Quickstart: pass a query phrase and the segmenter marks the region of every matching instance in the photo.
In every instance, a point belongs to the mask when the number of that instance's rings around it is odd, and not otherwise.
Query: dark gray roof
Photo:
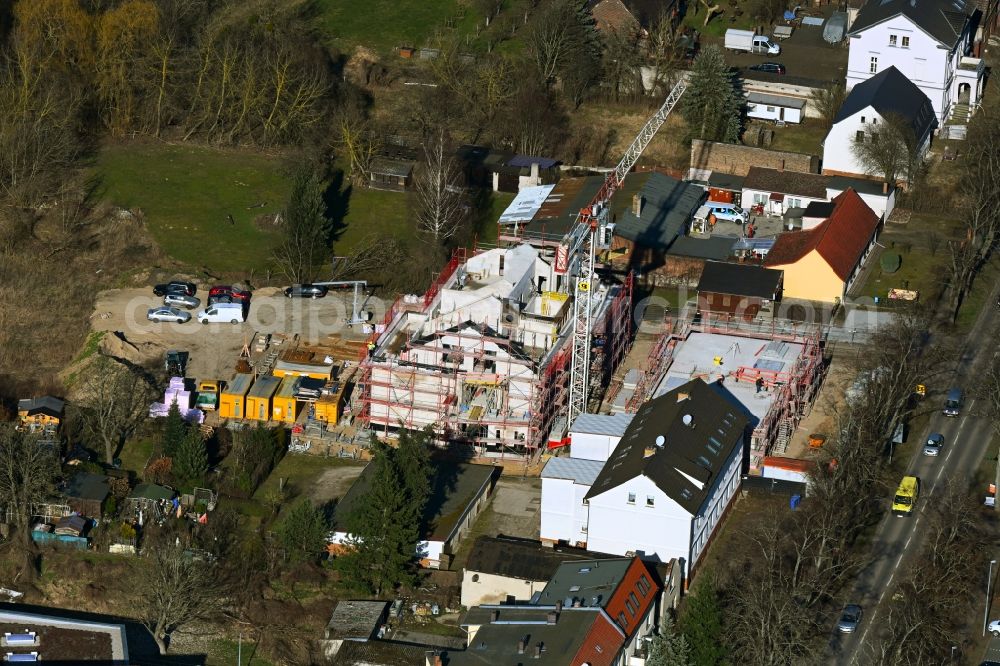
[[[532,156],[517,154],[512,157],[506,162],[506,166],[522,168],[530,168],[532,164],[537,164],[540,169],[549,169],[561,163],[553,158]]]
[[[398,177],[407,177],[413,172],[416,162],[412,161],[377,157],[372,160],[369,171],[373,174],[381,174]]]
[[[902,15],[939,42],[950,48],[958,42],[962,35],[966,22],[975,10],[975,3],[964,0],[869,0],[861,9],[854,21],[848,34],[852,36],[884,21]]]
[[[742,438],[749,419],[721,393],[726,390],[718,386],[710,386],[700,379],[695,379],[646,403],[638,410],[631,425],[586,497],[590,499],[641,475],[650,479],[667,495],[692,515],[697,515],[708,497],[717,476],[735,449],[742,445]],[[657,436],[664,436],[663,447],[656,447]],[[691,425],[684,425],[684,416],[691,416]],[[647,447],[654,447],[653,455],[645,456]]]
[[[466,570],[523,580],[540,581],[548,581],[563,562],[592,558],[594,554],[582,549],[563,547],[546,547],[537,541],[500,536],[496,537],[481,536],[475,541],[465,566]]]
[[[790,195],[807,196],[813,198],[826,199],[826,187],[829,177],[818,174],[753,166],[749,170],[744,181],[744,189]]]
[[[40,413],[56,417],[61,417],[64,411],[65,404],[63,400],[50,396],[45,396],[41,397],[28,399],[22,399],[18,401],[18,411],[27,411],[29,416]]]
[[[507,607],[484,606],[471,609],[464,624],[472,620],[477,624],[483,623],[465,651],[448,651],[448,666],[512,666],[516,664],[544,666],[565,666],[571,663],[601,615],[599,608],[565,608],[557,613],[555,624],[547,624],[550,607],[511,606]],[[527,637],[528,643],[523,654],[518,654],[518,643]],[[489,615],[494,609],[500,611],[497,623],[490,621]],[[534,658],[534,649],[540,643],[544,648],[539,657]],[[616,645],[607,646],[617,652],[624,638],[619,638]]]
[[[721,189],[736,191],[742,191],[744,179],[744,177],[739,175],[729,174],[719,171],[714,171],[710,174],[707,182],[709,186]]]
[[[704,259],[725,260],[733,255],[733,247],[737,239],[724,236],[714,236],[704,239],[693,238],[689,236],[681,236],[672,245],[666,253],[670,256]]]
[[[389,602],[376,600],[342,600],[337,602],[332,613],[325,632],[326,639],[367,640],[373,638],[386,613]]]
[[[749,264],[726,262],[707,261],[702,272],[697,291],[769,299],[773,299],[779,290],[782,278],[782,271]]]
[[[648,248],[656,248],[667,249],[683,232],[687,223],[705,198],[705,190],[697,185],[681,181],[661,173],[655,172],[650,174],[638,193],[643,199],[639,217],[635,215],[630,202],[626,202],[616,220],[615,234]]]
[[[813,201],[809,203],[805,210],[803,217],[827,219],[833,212],[835,205],[832,201],[820,202]]]
[[[834,123],[840,122],[866,108],[871,107],[883,117],[893,113],[908,120],[914,135],[919,142],[938,124],[931,102],[924,92],[892,65],[891,66],[852,88],[836,116]]]
[[[835,190],[841,192],[851,188],[861,194],[887,196],[883,189],[884,183],[875,180],[837,175],[839,176],[831,176],[828,185],[831,190]]]
[[[68,484],[65,493],[66,497],[87,500],[94,500],[102,502],[106,499],[109,493],[109,484],[107,476],[85,472],[80,472],[73,477]]]
[[[333,666],[357,666],[361,664],[368,666],[413,666],[425,663],[425,655],[431,648],[423,646],[404,644],[378,640],[364,641],[344,641],[333,660],[329,663]]]
[[[559,602],[571,601],[565,606],[572,606],[573,599],[582,599],[582,606],[597,606],[605,608],[612,595],[624,579],[633,560],[626,556],[612,559],[592,560],[565,563],[560,566],[543,589],[537,601],[539,605],[555,605]]]
[[[455,463],[447,461],[434,461],[432,465],[431,490],[421,518],[420,538],[424,540],[437,540],[444,541],[450,539],[472,504],[500,473],[500,467],[488,465]],[[346,518],[357,503],[365,499],[376,466],[369,464],[337,505],[334,514],[334,524],[337,530],[344,531]]]

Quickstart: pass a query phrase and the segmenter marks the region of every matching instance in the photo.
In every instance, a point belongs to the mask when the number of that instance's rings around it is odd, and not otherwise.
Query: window
[[[767,112],[772,113],[775,111],[775,107],[773,106],[767,106],[766,108]]]
[[[638,609],[640,607],[639,602],[635,594],[631,592],[629,594],[629,599],[634,606]]]
[[[893,47],[897,46],[897,35],[894,35],[894,34],[889,36],[889,46]]]
[[[646,506],[649,507],[653,507],[655,504],[655,498],[652,496],[647,496],[646,501]]]
[[[628,501],[627,499],[628,504],[635,504],[636,502],[636,495],[634,492],[630,492],[629,494],[628,492]]]
[[[636,609],[630,600],[626,600],[625,604],[630,616],[635,618],[636,614]]]
[[[766,203],[768,198],[766,194],[758,192],[753,193],[753,200],[755,204],[761,204]]]
[[[787,200],[789,208],[799,208],[803,207],[801,199],[795,198],[788,198]]]
[[[902,48],[909,48],[910,38],[907,36],[903,36],[902,39]]]
[[[864,131],[858,131],[856,132],[855,141],[859,143],[863,142],[865,137],[864,135]]]
[[[640,591],[643,596],[647,596],[646,595],[651,588],[649,580],[645,574],[642,574],[639,581]]]
[[[728,295],[724,295],[722,305],[725,306],[729,306],[730,304],[730,296]]]
[[[878,72],[878,56],[870,56],[870,66],[869,71],[873,74]]]
[[[618,620],[620,624],[623,628],[627,628],[628,624],[628,622],[624,612],[620,612],[618,615]]]
[[[861,116],[860,119],[860,123],[863,124],[866,122],[866,118],[865,116]]]

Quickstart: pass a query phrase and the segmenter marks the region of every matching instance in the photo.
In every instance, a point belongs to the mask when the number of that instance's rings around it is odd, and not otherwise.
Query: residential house
[[[956,104],[976,106],[981,98],[985,67],[981,59],[972,56],[973,41],[981,15],[974,0],[872,0],[861,8],[848,33],[850,39],[846,84],[849,90],[891,68],[895,68],[907,79],[911,81],[930,99],[936,119],[941,123],[949,118]]]
[[[843,299],[857,278],[864,262],[874,248],[883,220],[861,198],[852,188],[834,198],[833,208],[823,222],[808,230],[786,232],[779,235],[766,257],[764,265],[784,272],[783,293],[784,299],[798,299],[826,303],[836,303]]]
[[[581,549],[562,546],[547,546],[538,541],[502,536],[495,537],[481,536],[474,543],[463,570],[461,593],[461,605],[466,608],[486,604],[526,602],[542,590],[562,563],[568,561],[592,559],[594,554]]]
[[[594,27],[600,32],[605,34],[615,32],[624,36],[630,36],[644,33],[638,20],[631,12],[623,0],[598,0],[592,3],[591,11],[594,21]]]
[[[435,463],[430,484],[431,490],[420,520],[420,540],[415,554],[424,568],[448,568],[452,556],[478,516],[490,501],[495,484],[502,468],[488,465],[463,464],[440,461]],[[328,550],[335,554],[349,547],[350,536],[346,527],[347,518],[359,502],[364,502],[375,470],[374,465],[368,465],[338,504],[334,514],[334,528],[328,539]]]
[[[373,189],[396,191],[403,191],[412,188],[414,173],[418,158],[418,152],[411,147],[395,144],[389,144],[381,149],[378,155],[373,158],[369,167],[369,187]]]
[[[58,429],[65,414],[65,402],[61,399],[50,396],[44,396],[36,398],[18,400],[18,415],[19,427],[31,430],[44,430],[53,431]]]
[[[781,299],[783,273],[781,271],[761,267],[756,265],[725,262],[706,262],[697,288],[698,296],[698,309],[703,315],[737,317],[749,322],[759,318],[772,318]]]
[[[80,471],[70,479],[63,493],[71,510],[83,516],[98,519],[102,517],[104,504],[110,493],[109,478],[102,474],[96,474]]]
[[[613,415],[601,414],[589,414],[585,413],[578,416],[571,425],[569,429],[571,458],[604,462],[609,458],[632,420],[634,414],[626,413]]]
[[[937,121],[932,105],[925,92],[895,67],[888,67],[876,75],[855,86],[850,92],[834,119],[834,123],[824,141],[823,174],[884,178],[884,174],[876,173],[857,159],[853,147],[856,142],[864,141],[869,128],[880,123],[900,121],[912,136],[920,159],[926,155]],[[899,177],[905,180],[906,175],[901,173]]]
[[[827,185],[827,199],[831,201],[849,188],[853,189],[877,215],[887,220],[895,208],[897,189],[890,186],[886,183],[882,183],[865,178],[857,178],[833,175],[829,177]]]
[[[625,435],[584,498],[589,507],[587,544],[589,549],[619,554],[634,553],[656,561],[679,559],[686,578],[690,577],[722,517],[734,499],[740,483],[746,448],[745,431],[749,420],[718,384],[711,386],[700,379],[694,379],[644,404],[637,412]]]
[[[828,178],[815,174],[754,166],[750,168],[743,182],[742,201],[745,208],[760,206],[762,213],[775,216],[785,216],[790,210],[805,208],[810,202],[827,200],[826,189]]]

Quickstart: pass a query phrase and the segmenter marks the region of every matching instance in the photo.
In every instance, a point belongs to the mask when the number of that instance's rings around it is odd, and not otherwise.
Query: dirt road
[[[352,297],[350,293],[331,293],[323,299],[287,299],[278,288],[263,288],[254,292],[246,322],[239,324],[199,324],[194,320],[198,309],[192,310],[192,320],[186,324],[154,323],[146,320],[147,309],[161,304],[161,299],[153,296],[151,288],[107,290],[99,294],[91,320],[94,331],[118,332],[119,336],[107,335],[101,343],[105,350],[138,363],[161,359],[167,349],[189,351],[188,377],[207,377],[227,379],[232,376],[237,358],[244,344],[249,344],[255,332],[298,334],[303,342],[313,344],[322,343],[331,336],[361,340],[364,336],[360,326],[348,327],[345,320],[351,315]],[[364,308],[373,313],[372,320],[379,321],[384,313],[384,304],[373,296]],[[199,288],[197,298],[206,299],[207,291]]]

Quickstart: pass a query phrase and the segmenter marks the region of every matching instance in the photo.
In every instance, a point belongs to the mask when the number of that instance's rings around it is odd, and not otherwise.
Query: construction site
[[[734,326],[725,318],[698,317],[695,321],[666,317],[660,333],[645,347],[638,347],[614,379],[606,397],[604,411],[634,413],[645,401],[663,394],[695,378],[718,383],[733,401],[740,405],[752,424],[749,457],[749,474],[759,474],[765,457],[785,455],[795,429],[809,413],[824,377],[824,367],[820,329],[806,327],[793,335],[762,327],[751,329]],[[643,358],[635,358],[648,349]]]
[[[574,325],[574,297],[564,271],[557,270],[555,252],[523,243],[512,247],[457,252],[423,296],[402,297],[390,308],[372,336],[371,345],[360,366],[355,397],[358,418],[373,432],[390,434],[398,430],[431,427],[442,443],[470,447],[476,457],[531,459],[550,443],[566,437]],[[588,395],[597,395],[624,357],[630,336],[631,281],[627,279],[617,284],[594,280],[589,300],[590,339]]]

